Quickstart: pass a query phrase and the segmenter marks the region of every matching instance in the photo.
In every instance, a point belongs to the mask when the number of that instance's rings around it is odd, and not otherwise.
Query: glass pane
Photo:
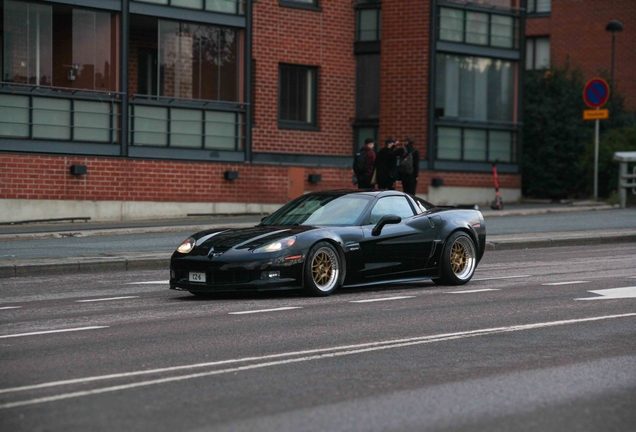
[[[111,117],[110,112],[111,108],[111,104],[106,102],[100,102],[82,101],[76,100],[74,103],[74,140],[81,141],[96,141],[109,142],[112,135],[110,131]]]
[[[115,54],[111,49],[111,17],[109,13],[92,11],[74,8],[72,21],[73,25],[72,35],[73,39],[72,48],[72,66],[68,66],[69,77],[74,76],[69,86],[76,88],[107,91],[115,91],[116,66],[111,61]]]
[[[191,30],[191,26],[187,24],[168,21],[159,21],[159,57],[161,72],[161,96],[180,98],[193,98],[193,58],[194,36]]]
[[[306,85],[305,108],[305,121],[308,123],[314,123],[313,103],[314,85],[315,80],[314,75],[314,70],[306,70]]]
[[[170,142],[170,147],[177,147],[202,148],[202,111],[198,110],[178,109],[172,108],[170,112],[171,123],[170,124],[171,135]]]
[[[530,38],[526,40],[526,70],[530,70],[534,69],[534,39]]]
[[[459,42],[463,42],[463,11],[449,8],[440,8],[440,40]]]
[[[356,56],[356,119],[375,119],[379,118],[380,106],[379,92],[380,88],[380,54],[360,54]]]
[[[511,62],[496,60],[491,66],[488,73],[487,116],[489,120],[512,121],[514,113],[513,105],[514,101],[514,81],[515,65]]]
[[[169,0],[134,0],[137,1],[149,3],[164,4],[166,4],[167,5]]]
[[[378,17],[379,9],[362,9],[358,11],[358,41],[369,41],[378,40]]]
[[[218,28],[219,41],[216,49],[218,53],[216,64],[217,63],[219,67],[219,99],[223,101],[230,101],[234,102],[239,101],[239,90],[240,60],[238,43],[239,41],[238,32],[234,30],[226,28]],[[208,78],[204,76],[204,81]]]
[[[405,197],[401,196],[393,196],[379,199],[371,211],[370,224],[377,224],[383,216],[390,214],[395,214],[404,219],[407,218],[412,217],[414,214],[412,209]]]
[[[492,15],[491,18],[491,45],[494,46],[506,48],[513,48],[514,22],[513,18],[508,16]]]
[[[535,56],[536,62],[535,69],[546,69],[550,67],[550,45],[549,38],[536,38],[535,40],[536,58]]]
[[[377,128],[373,127],[361,127],[357,129],[356,140],[354,152],[360,151],[359,150],[364,144],[365,140],[369,138],[374,140],[376,144],[375,146],[377,149]]]
[[[456,84],[459,88],[460,102],[459,116],[462,118],[467,118],[479,120],[486,120],[488,115],[488,74],[492,61],[491,59],[475,57],[463,57],[461,60],[459,80]]]
[[[279,115],[281,120],[286,120],[313,123],[314,119],[314,98],[315,70],[301,67],[286,66],[282,65],[280,68],[280,88],[280,111]]]
[[[484,130],[464,129],[464,160],[477,161],[485,161],[487,153],[487,132]]]
[[[489,161],[512,162],[512,132],[500,131],[490,131],[489,154]]]
[[[551,0],[536,0],[536,10],[535,12],[539,13],[543,13],[550,12],[551,10]]]
[[[33,97],[33,137],[35,138],[71,140],[71,100],[47,98]]]
[[[135,145],[141,145],[146,144],[167,146],[168,140],[168,108],[133,105],[133,111],[132,128],[133,136],[132,143]]]
[[[527,9],[528,13],[534,13],[536,10],[536,0],[527,0]]]
[[[237,137],[238,133],[237,120],[237,115],[234,113],[228,113],[212,111],[205,111],[205,149],[211,148],[218,149],[235,150],[237,145]]]
[[[4,94],[0,94],[0,135],[4,136],[23,137],[28,137],[29,131],[29,98],[25,96],[17,96]]]
[[[456,160],[461,160],[461,128],[456,128],[438,127],[437,154],[437,159]]]
[[[4,67],[2,79],[7,82],[13,82],[22,84],[45,85],[50,86],[52,82],[52,10],[51,6],[27,3],[10,0],[4,0],[3,34],[3,61]]]
[[[201,9],[203,8],[203,0],[172,0],[171,3],[172,6],[188,8]]]
[[[488,14],[466,11],[466,43],[485,45],[488,43]]]
[[[437,58],[436,75],[436,115],[439,117],[459,117],[459,85],[460,63],[460,57],[451,55],[438,54]]]
[[[240,0],[206,0],[206,10],[225,13],[237,14],[237,10]]]

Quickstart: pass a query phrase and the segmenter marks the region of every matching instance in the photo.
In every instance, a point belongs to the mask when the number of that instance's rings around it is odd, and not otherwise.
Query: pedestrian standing
[[[358,181],[358,189],[368,189],[372,188],[372,180],[376,157],[374,150],[375,143],[373,139],[367,138],[364,144],[358,153],[356,153],[354,160],[353,169]]]
[[[415,196],[417,187],[417,178],[419,174],[419,151],[414,146],[414,141],[412,137],[408,137],[406,146],[400,148],[398,154],[399,158],[397,164],[398,173],[402,186],[404,192]]]
[[[396,166],[398,148],[397,150],[395,139],[389,138],[385,142],[385,146],[377,153],[375,165],[377,184],[379,189],[391,190],[395,190],[395,182],[397,178],[397,164]]]

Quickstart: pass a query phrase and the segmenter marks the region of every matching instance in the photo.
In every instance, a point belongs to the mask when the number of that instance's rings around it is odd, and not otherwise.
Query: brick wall
[[[636,110],[636,1],[632,0],[552,0],[552,10],[549,17],[527,19],[526,36],[550,36],[551,64],[560,67],[564,66],[569,57],[571,66],[580,66],[584,73],[586,79],[590,79],[605,71],[609,77],[611,65],[612,36],[604,27],[615,18],[623,24],[624,30],[616,35],[615,70],[616,88],[626,96],[627,107],[632,110]]]
[[[352,123],[355,113],[355,58],[353,53],[355,20],[352,0],[321,1],[322,12],[317,12],[279,6],[279,0],[259,0],[254,6],[254,19],[253,56],[256,61],[255,116],[255,126],[253,130],[253,151],[258,152],[286,152],[321,155],[351,155],[353,138]],[[278,129],[278,63],[288,63],[318,67],[318,107],[317,120],[321,131],[313,132]]]

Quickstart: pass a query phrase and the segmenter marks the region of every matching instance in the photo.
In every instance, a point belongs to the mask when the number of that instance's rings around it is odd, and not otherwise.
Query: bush
[[[627,127],[609,131],[600,139],[599,144],[598,183],[598,191],[599,197],[606,198],[610,197],[612,193],[618,191],[618,179],[619,163],[613,160],[614,152],[627,151],[636,151],[636,127]],[[594,140],[587,143],[584,154],[580,160],[581,171],[583,174],[583,189],[588,195],[593,195],[594,169]]]

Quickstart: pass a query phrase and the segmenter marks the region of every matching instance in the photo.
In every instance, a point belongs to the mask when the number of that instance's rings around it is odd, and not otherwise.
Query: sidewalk
[[[154,233],[194,232],[219,226],[232,227],[246,227],[256,225],[261,220],[261,215],[241,215],[239,216],[221,216],[216,218],[171,220],[114,222],[84,222],[69,224],[0,225],[0,248],[2,241],[12,241],[54,238],[124,235]],[[168,271],[171,252],[137,252],[131,253],[100,255],[66,256],[53,259],[0,259],[0,278],[43,275],[148,269],[155,269]],[[503,250],[577,245],[590,245],[614,243],[636,242],[636,225],[635,228],[557,232],[487,235],[487,250]],[[487,222],[491,218],[608,210],[617,207],[594,203],[586,205],[551,204],[527,204],[509,205],[502,211],[480,208]]]

